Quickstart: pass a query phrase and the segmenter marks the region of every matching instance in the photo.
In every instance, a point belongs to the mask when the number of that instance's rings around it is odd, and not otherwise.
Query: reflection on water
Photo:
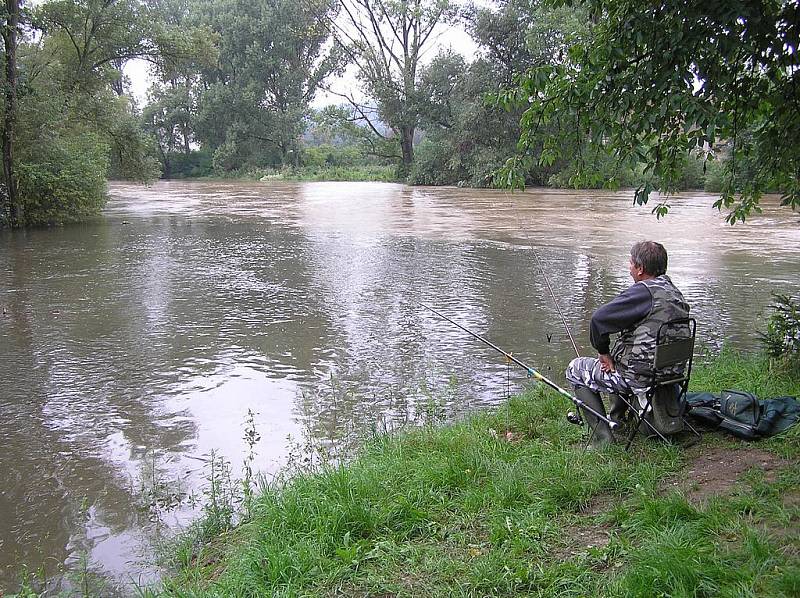
[[[115,184],[104,222],[47,230],[0,233],[0,537],[0,590],[12,588],[18,563],[44,567],[48,575],[85,566],[125,586],[152,578],[151,543],[168,526],[184,525],[195,512],[188,506],[162,513],[155,524],[140,491],[156,479],[168,479],[190,494],[203,483],[206,456],[216,449],[238,469],[247,449],[242,433],[248,409],[256,412],[258,469],[273,473],[283,464],[289,446],[305,433],[332,447],[374,430],[424,418],[432,405],[451,416],[498,402],[506,395],[507,366],[487,349],[419,307],[412,300],[425,300],[559,380],[572,351],[533,254],[539,255],[579,344],[586,348],[588,314],[628,284],[627,253],[634,240],[660,239],[670,251],[670,273],[693,307],[703,341],[714,348],[725,340],[749,348],[771,289],[797,294],[800,265],[798,216],[767,203],[763,217],[730,229],[705,195],[680,197],[667,220],[657,221],[646,210],[629,208],[629,194],[536,191],[513,195],[494,191],[413,188],[382,184],[192,183],[160,183],[150,188]],[[512,391],[525,381],[514,371]]]

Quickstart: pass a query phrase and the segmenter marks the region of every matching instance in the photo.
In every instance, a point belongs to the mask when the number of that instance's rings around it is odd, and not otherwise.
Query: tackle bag
[[[687,415],[701,422],[727,431],[740,438],[751,440],[778,434],[800,420],[800,402],[794,397],[786,396],[760,400],[752,393],[734,390],[725,390],[720,393],[686,393]]]

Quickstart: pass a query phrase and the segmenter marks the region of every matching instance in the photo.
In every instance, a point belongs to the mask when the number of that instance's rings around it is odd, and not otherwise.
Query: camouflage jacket
[[[660,325],[675,318],[689,317],[689,307],[680,291],[675,287],[667,275],[662,275],[655,278],[638,282],[633,286],[642,285],[650,292],[650,308],[646,316],[620,331],[620,334],[611,350],[611,355],[621,375],[635,388],[644,388],[648,386],[652,375],[652,366],[655,352],[656,336]],[[678,366],[672,374],[679,374],[682,369]]]

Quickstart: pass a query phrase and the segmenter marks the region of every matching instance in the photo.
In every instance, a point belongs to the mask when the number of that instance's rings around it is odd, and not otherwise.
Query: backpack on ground
[[[787,396],[761,400],[752,393],[734,390],[725,390],[720,393],[687,393],[687,414],[694,419],[711,426],[725,430],[740,438],[751,440],[778,434],[800,420],[800,404],[795,397]]]

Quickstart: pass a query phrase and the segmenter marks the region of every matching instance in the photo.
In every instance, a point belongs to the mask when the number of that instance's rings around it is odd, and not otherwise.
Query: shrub
[[[770,306],[771,313],[767,322],[766,332],[758,333],[767,353],[772,357],[793,360],[800,359],[800,304],[788,296],[773,292],[773,301]]]
[[[56,136],[39,146],[38,151],[22,159],[17,166],[20,196],[24,206],[26,223],[30,225],[43,225],[79,221],[100,213],[106,201],[106,175],[109,169],[109,148],[94,133],[83,133],[72,136]]]
[[[678,188],[681,190],[694,190],[703,189],[705,185],[706,169],[703,158],[696,155],[690,155],[686,160],[683,166],[680,177],[678,181]]]
[[[144,183],[156,180],[161,174],[161,165],[156,155],[156,147],[153,139],[146,135],[139,125],[138,121],[129,112],[121,111],[108,135],[104,136],[105,142],[109,147],[110,166],[107,176],[111,179],[136,181]]]
[[[214,151],[212,161],[213,169],[216,174],[223,174],[237,169],[241,164],[238,145],[235,139],[228,139]]]
[[[464,174],[458,154],[446,141],[425,139],[415,149],[415,159],[409,174],[409,183],[415,185],[446,185],[453,184],[462,178]]]
[[[584,188],[625,187],[638,186],[644,177],[639,173],[634,171],[629,165],[618,163],[616,159],[603,152],[594,150],[590,148],[583,148],[580,158],[577,157],[558,172],[549,177],[548,184],[560,188],[572,188],[577,185]],[[583,173],[579,178],[577,174],[579,165],[582,169]]]
[[[187,154],[182,152],[171,152],[167,155],[169,162],[169,173],[165,167],[164,178],[203,177],[211,176],[214,174],[213,161],[213,154],[208,150],[202,149],[193,151]]]
[[[725,185],[725,167],[721,159],[716,159],[714,160],[709,160],[706,164],[706,171],[704,189],[706,192],[713,193],[720,193]]]
[[[415,150],[415,160],[410,173],[408,182],[413,185],[454,185],[476,187],[484,187],[491,186],[493,173],[506,162],[508,155],[503,148],[496,148],[470,143],[454,143],[450,140],[436,135],[432,135],[423,140]],[[525,178],[528,183],[541,184],[536,172],[532,172]]]

